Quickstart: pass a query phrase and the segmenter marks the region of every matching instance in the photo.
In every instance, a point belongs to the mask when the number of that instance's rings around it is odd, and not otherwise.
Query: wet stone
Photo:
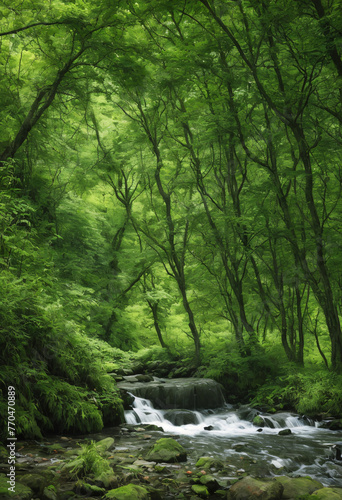
[[[308,495],[313,493],[317,490],[322,488],[322,484],[316,480],[306,477],[293,478],[285,476],[276,477],[276,481],[283,485],[284,490],[283,493],[283,499],[290,499],[295,498],[300,495]]]
[[[187,461],[187,455],[185,449],[175,440],[171,438],[162,438],[157,440],[155,444],[148,452],[145,459],[157,462],[164,462],[169,463]]]
[[[291,429],[284,429],[280,431],[279,430],[278,435],[282,435],[284,436],[289,435],[293,434],[292,433]]]
[[[248,476],[237,482],[229,489],[227,497],[228,500],[280,500],[284,497],[282,497],[283,488],[282,484],[273,480],[267,481],[258,480]]]

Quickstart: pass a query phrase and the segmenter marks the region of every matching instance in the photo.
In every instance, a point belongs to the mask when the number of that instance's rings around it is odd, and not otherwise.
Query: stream
[[[126,423],[135,426],[153,424],[162,428],[165,434],[175,437],[189,451],[189,459],[192,466],[200,456],[209,456],[228,461],[232,478],[245,472],[259,476],[275,476],[280,475],[303,476],[308,475],[322,482],[324,486],[342,486],[342,460],[336,460],[336,450],[334,446],[341,446],[342,431],[333,431],[320,427],[318,423],[292,413],[284,412],[272,415],[259,413],[265,423],[265,427],[256,427],[252,422],[256,412],[247,408],[242,411],[228,404],[218,410],[203,410],[199,411],[181,410],[155,409],[148,399],[135,397],[132,405],[133,409],[125,412]],[[291,435],[278,435],[283,429],[290,429]]]

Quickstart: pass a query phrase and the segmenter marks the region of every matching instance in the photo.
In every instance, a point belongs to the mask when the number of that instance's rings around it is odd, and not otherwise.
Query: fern
[[[72,476],[77,477],[83,477],[90,474],[99,475],[105,472],[109,472],[112,470],[109,465],[108,461],[102,457],[99,453],[95,443],[96,442],[92,441],[88,444],[81,445],[81,451],[77,459],[76,459],[70,464],[72,467],[70,471]]]

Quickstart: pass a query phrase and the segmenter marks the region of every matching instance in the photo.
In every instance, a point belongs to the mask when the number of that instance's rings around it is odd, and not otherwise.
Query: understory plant
[[[287,408],[291,408],[300,414],[304,414],[310,416],[333,416],[337,418],[342,418],[342,376],[323,368],[318,368],[314,366],[301,369],[294,365],[288,363],[287,368],[287,373],[274,379],[268,379],[265,384],[258,389],[251,403],[255,405],[266,405],[269,410],[277,410]]]
[[[90,441],[92,442],[82,445],[81,446],[81,451],[77,459],[73,460],[69,465],[69,467],[71,466],[70,472],[72,476],[79,478],[84,477],[90,474],[97,476],[103,473],[110,472],[111,470],[108,461],[101,456],[98,450],[94,441]]]

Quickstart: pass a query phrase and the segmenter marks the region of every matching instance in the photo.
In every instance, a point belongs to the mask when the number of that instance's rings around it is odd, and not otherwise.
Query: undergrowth
[[[293,408],[296,412],[310,416],[333,416],[337,418],[342,418],[342,375],[331,372],[324,368],[314,366],[301,369],[288,363],[287,369],[287,373],[272,380],[267,380],[265,384],[259,388],[255,396],[251,402],[255,405],[266,405],[272,409]]]
[[[38,295],[37,284],[29,283],[19,280],[11,284],[1,276],[0,283],[6,290],[5,298],[0,305],[0,359],[1,363],[0,388],[0,412],[3,423],[0,432],[0,440],[7,438],[7,430],[5,426],[7,411],[7,388],[12,385],[15,389],[16,433],[17,437],[38,438],[49,432],[73,432],[83,433],[100,431],[104,425],[119,424],[123,418],[123,411],[120,397],[112,377],[106,373],[104,362],[120,361],[117,349],[113,349],[101,340],[89,338],[82,332],[77,324],[64,319],[62,308],[55,304],[50,307],[43,307],[42,294]]]
[[[111,471],[108,461],[101,456],[98,450],[94,441],[87,444],[81,445],[81,452],[78,457],[78,458],[71,462],[72,467],[70,471],[71,475],[78,478],[84,477],[90,474],[97,476],[103,473]]]

